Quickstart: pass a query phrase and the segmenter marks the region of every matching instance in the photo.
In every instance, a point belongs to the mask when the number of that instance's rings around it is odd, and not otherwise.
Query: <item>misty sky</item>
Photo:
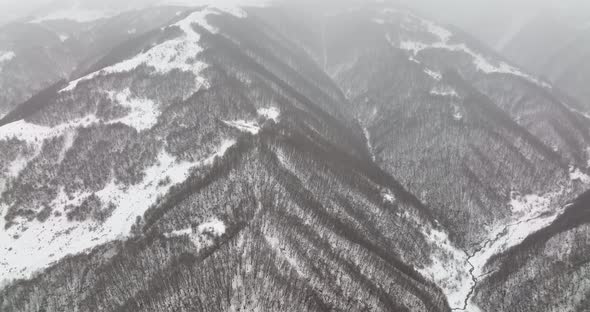
[[[15,19],[21,17],[25,15],[32,9],[40,6],[50,1],[48,0],[0,0],[0,21],[7,20]]]
[[[416,8],[430,17],[446,23],[455,25],[474,35],[492,46],[500,48],[512,32],[517,31],[520,26],[535,17],[544,16],[549,20],[557,20],[561,23],[570,23],[575,27],[590,27],[590,0],[390,0],[404,3],[408,6]],[[143,3],[174,2],[195,3],[229,1],[233,2],[240,1],[250,2],[254,0],[94,0],[0,0],[0,23],[24,17],[36,12],[42,8],[47,8],[50,2],[53,6],[68,5],[79,2],[87,6],[108,6],[109,1],[115,5],[139,6]],[[316,0],[308,2],[315,6],[319,1],[336,3],[340,5],[346,1],[338,0]],[[290,1],[305,2],[300,0],[277,0],[281,1]],[[373,1],[377,0],[345,0],[349,1]]]
[[[572,31],[581,28],[590,27],[590,0],[403,0],[410,6],[414,6],[433,17],[446,23],[453,24],[472,34],[494,48],[501,50],[510,39],[522,26],[536,18],[556,25],[555,27],[571,27]]]
[[[585,15],[590,16],[590,1],[586,0],[401,0],[408,3],[429,11],[438,12],[450,17],[459,18],[463,20],[470,19],[476,19],[482,15],[502,15],[506,16],[526,14],[531,12],[542,11],[548,11],[556,9],[571,15]],[[0,0],[0,17],[11,19],[21,17],[39,7],[56,0]],[[104,2],[99,0],[78,0],[82,2]],[[195,0],[195,2],[201,2],[204,0]],[[61,0],[67,2],[71,2],[71,0]],[[144,0],[147,1],[157,2],[152,0]],[[184,3],[189,1],[183,0]]]

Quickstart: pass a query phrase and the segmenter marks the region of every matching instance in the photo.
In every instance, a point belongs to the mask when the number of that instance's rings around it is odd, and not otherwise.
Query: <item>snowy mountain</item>
[[[586,87],[586,83],[589,73],[586,60],[589,52],[590,36],[590,29],[587,22],[589,17],[578,19],[553,13],[536,16],[524,24],[514,35],[500,51],[509,58],[519,64],[545,77],[562,90],[567,96],[571,97],[575,109],[587,114],[589,110],[590,96]]]
[[[66,82],[53,81],[52,86],[13,106],[0,123],[0,274],[4,287],[0,291],[1,311],[431,311],[582,311],[589,287],[586,264],[590,258],[586,214],[590,136],[590,123],[556,86],[523,70],[457,29],[424,18],[404,8],[378,3],[336,11],[312,10],[290,5],[255,6],[209,5],[183,10],[155,7],[93,23],[76,37],[100,39],[77,40],[81,52],[77,59],[62,51],[56,55],[73,63]],[[16,51],[0,57],[8,65],[22,52]],[[16,74],[1,71],[0,80]],[[138,34],[124,36],[132,26]]]
[[[590,93],[587,87],[587,82],[590,77],[590,68],[588,65],[587,60],[590,55],[590,28],[586,28],[576,33],[576,37],[565,43],[547,60],[543,69],[543,73],[548,77],[568,95],[579,102],[579,110],[587,114],[590,109]]]
[[[169,22],[181,9],[173,7],[159,7],[125,13],[107,20],[87,23],[83,26],[76,22],[64,21],[52,21],[33,23],[27,21],[10,23],[0,27],[0,87],[3,91],[0,95],[0,116],[4,116],[19,104],[25,101],[37,93],[69,77],[89,70],[95,63],[113,48],[125,42],[138,38]]]

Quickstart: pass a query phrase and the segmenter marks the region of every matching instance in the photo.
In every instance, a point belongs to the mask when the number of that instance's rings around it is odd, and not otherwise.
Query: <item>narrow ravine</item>
[[[466,262],[469,268],[468,273],[473,284],[465,295],[462,307],[451,308],[454,311],[459,311],[478,312],[481,310],[471,302],[471,300],[481,278],[494,272],[495,271],[483,272],[484,267],[492,257],[503,252],[509,248],[518,244],[531,234],[550,224],[554,220],[566,209],[567,205],[552,215],[548,216],[543,213],[540,213],[533,217],[524,216],[518,221],[505,225],[495,236],[484,241],[471,254],[463,249],[467,257]],[[520,236],[511,241],[518,232]]]
[[[468,305],[475,290],[478,284],[478,280],[475,276],[473,272],[475,271],[475,267],[470,261],[472,257],[476,254],[469,256],[468,252],[464,252],[468,255],[467,262],[466,260],[467,263],[470,267],[469,273],[472,280],[473,284],[468,293],[464,301],[464,304],[462,308],[454,308],[451,310],[456,311],[463,311],[467,310]]]

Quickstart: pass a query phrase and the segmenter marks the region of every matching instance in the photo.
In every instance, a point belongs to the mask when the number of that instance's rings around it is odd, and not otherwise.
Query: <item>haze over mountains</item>
[[[422,9],[397,1],[321,3],[256,1],[213,3],[155,3],[62,1],[39,9],[37,14],[0,26],[0,311],[586,311],[590,303],[590,129],[587,103],[566,74],[575,64],[552,59],[545,75],[483,43],[487,40],[432,17]],[[516,41],[504,45],[526,54],[526,47],[514,48]]]

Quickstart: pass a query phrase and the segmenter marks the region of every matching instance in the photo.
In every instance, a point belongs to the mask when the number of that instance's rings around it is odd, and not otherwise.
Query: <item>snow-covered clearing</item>
[[[396,202],[396,200],[397,200],[395,196],[391,191],[387,190],[387,191],[382,194],[382,195],[384,202],[392,204]]]
[[[460,121],[462,120],[464,116],[461,110],[457,105],[453,105],[453,119],[457,120],[455,121]]]
[[[255,120],[245,120],[241,119],[239,120],[232,120],[230,121],[222,120],[225,124],[229,126],[237,129],[243,132],[250,133],[254,135],[258,134],[261,129],[261,125]],[[261,108],[257,110],[257,114],[267,120],[274,120],[275,122],[279,122],[280,112],[277,108],[273,107],[267,108]]]
[[[260,131],[260,127],[256,121],[236,120],[234,121],[222,121],[229,126],[237,129],[243,132],[247,132],[252,134],[255,135]]]
[[[429,76],[435,80],[440,81],[442,78],[442,74],[438,72],[428,69],[424,69],[424,72]]]
[[[213,154],[199,162],[179,162],[176,158],[164,151],[159,154],[156,164],[146,169],[143,181],[136,185],[120,185],[113,181],[103,189],[95,193],[105,206],[112,202],[116,207],[111,216],[102,224],[93,221],[77,222],[68,221],[64,208],[70,204],[81,204],[91,193],[73,194],[72,199],[62,191],[52,203],[52,208],[62,213],[60,217],[53,215],[45,222],[17,220],[17,224],[4,231],[4,215],[8,209],[7,205],[0,206],[0,228],[3,229],[0,233],[0,275],[2,280],[7,280],[30,277],[34,273],[61,259],[67,255],[81,253],[101,244],[123,238],[128,234],[137,217],[142,216],[149,207],[156,202],[158,197],[166,194],[172,186],[186,180],[191,170],[196,167],[211,165],[216,157],[222,156],[236,141],[231,138],[223,141]],[[223,230],[219,224],[209,223],[204,225],[203,231],[218,233]],[[159,183],[166,177],[170,178],[171,183]]]
[[[0,49],[0,64],[7,62],[13,59],[16,55],[14,52],[10,51],[1,51]]]
[[[570,179],[573,181],[578,181],[584,184],[590,184],[590,176],[587,174],[583,172],[578,168],[574,166],[570,166]]]
[[[449,86],[437,86],[430,91],[430,94],[433,95],[447,97],[458,97],[458,94],[455,89]]]
[[[64,159],[69,149],[73,146],[75,139],[76,135],[76,131],[72,130],[64,132],[64,140],[63,145],[58,158],[58,163],[61,163]]]
[[[67,131],[83,127],[87,127],[98,122],[99,120],[92,114],[82,118],[75,119],[52,127],[43,126],[27,122],[23,120],[16,121],[0,127],[0,140],[8,140],[14,138],[29,143],[27,144],[41,145],[45,139],[48,139],[60,136]]]
[[[0,127],[0,141],[14,138],[36,146],[40,148],[44,140],[61,136],[66,133],[70,133],[76,129],[88,127],[101,122],[94,114],[90,114],[82,118],[79,118],[51,127],[34,124],[23,120],[16,121]],[[112,100],[122,106],[130,109],[130,113],[126,116],[121,118],[107,121],[102,121],[107,124],[122,123],[134,128],[140,131],[148,129],[154,126],[160,113],[155,103],[148,99],[141,99],[132,97],[128,88],[120,92],[107,92]]]
[[[122,123],[134,128],[138,131],[150,129],[156,124],[161,112],[153,101],[149,99],[142,99],[133,97],[129,89],[127,88],[120,92],[108,92],[110,99],[122,106],[130,109],[130,113],[124,117],[110,121],[108,123]]]
[[[23,169],[25,169],[29,162],[32,158],[25,157],[23,156],[19,156],[19,157],[10,163],[8,167],[8,177],[14,178],[18,177],[18,176]]]
[[[182,237],[187,236],[198,250],[208,247],[213,245],[214,241],[213,239],[220,237],[225,233],[226,229],[224,222],[216,218],[213,218],[201,224],[194,228],[192,227],[180,230],[176,230],[169,233],[164,234],[167,238]]]
[[[258,115],[262,116],[267,119],[276,121],[277,122],[279,121],[280,111],[275,107],[271,107],[267,108],[261,108],[257,110]]]
[[[466,253],[453,245],[450,241],[447,234],[435,229],[427,229],[427,240],[436,248],[433,249],[432,264],[425,268],[419,270],[420,273],[434,281],[444,292],[451,307],[458,307],[464,304],[466,294],[471,289],[472,283],[469,273],[468,257]]]
[[[103,121],[99,119],[93,114],[89,114],[83,118],[79,118],[51,127],[34,124],[23,120],[16,121],[0,127],[0,141],[5,140],[16,139],[24,142],[34,148],[36,152],[28,157],[20,157],[14,161],[9,166],[9,176],[16,177],[25,168],[29,161],[37,157],[41,150],[45,140],[54,138],[64,136],[64,145],[59,157],[59,163],[64,158],[67,151],[72,145],[75,136],[79,128],[85,128],[103,122],[107,124],[121,123],[129,126],[141,131],[152,128],[157,122],[160,112],[155,103],[148,99],[133,98],[128,88],[120,92],[108,92],[111,99],[120,105],[130,109],[130,113],[124,117],[107,121]]]

